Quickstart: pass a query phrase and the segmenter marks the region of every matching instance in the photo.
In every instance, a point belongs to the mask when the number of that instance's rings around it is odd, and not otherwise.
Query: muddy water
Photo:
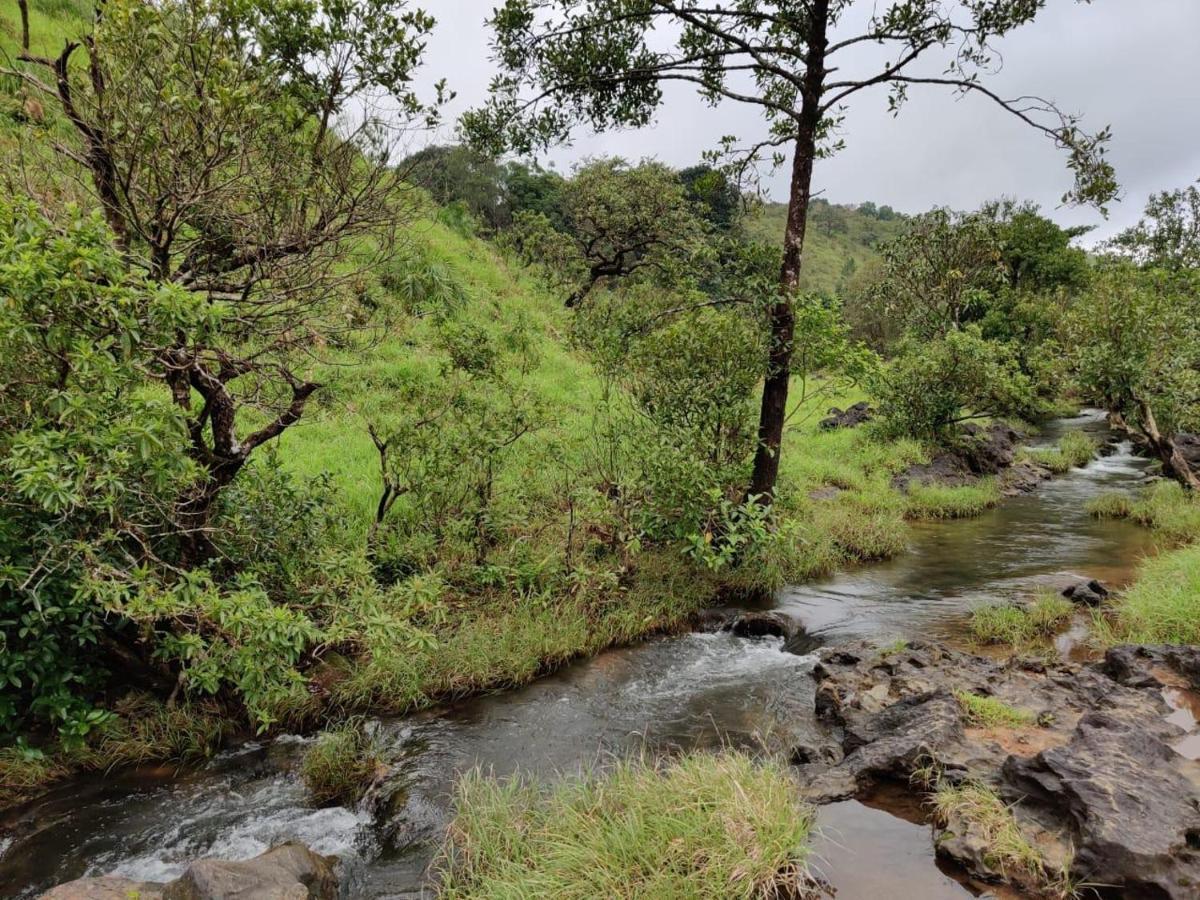
[[[146,880],[168,880],[196,857],[247,858],[289,837],[343,858],[348,897],[419,897],[432,848],[447,818],[447,796],[456,773],[478,764],[502,774],[519,770],[545,776],[577,770],[629,751],[746,746],[786,747],[814,734],[810,650],[823,643],[850,637],[958,637],[971,607],[1083,574],[1121,584],[1148,543],[1144,533],[1126,523],[1094,520],[1085,513],[1086,500],[1105,490],[1133,490],[1145,479],[1144,464],[1125,447],[976,519],[914,528],[910,550],[895,560],[782,591],[775,604],[805,624],[805,635],[785,649],[778,640],[746,641],[724,634],[694,634],[656,640],[582,662],[518,691],[486,697],[405,719],[378,723],[382,735],[406,760],[407,785],[381,824],[355,809],[310,809],[294,773],[305,742],[292,736],[223,754],[201,769],[140,771],[70,783],[0,824],[0,896],[28,897],[56,883],[87,874],[115,873]],[[870,798],[825,808],[815,864],[847,900],[879,897],[886,888],[922,898],[965,898],[979,891],[937,867],[920,810]],[[1082,427],[1103,434],[1102,419],[1091,415],[1057,423],[1042,438],[1048,442],[1067,429]]]

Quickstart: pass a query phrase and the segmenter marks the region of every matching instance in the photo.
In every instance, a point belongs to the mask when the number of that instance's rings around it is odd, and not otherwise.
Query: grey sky
[[[1200,177],[1200,0],[1097,0],[1090,4],[1054,0],[1035,24],[1019,30],[1000,44],[1004,65],[987,83],[1005,96],[1035,94],[1052,98],[1067,110],[1083,113],[1087,129],[1112,124],[1114,134],[1110,154],[1123,188],[1123,200],[1112,205],[1109,222],[1088,209],[1055,209],[1071,180],[1062,155],[1051,143],[981,97],[958,98],[938,88],[914,89],[898,119],[887,113],[885,93],[864,92],[854,99],[843,128],[846,150],[817,164],[814,186],[833,202],[875,201],[911,213],[939,204],[967,210],[1001,194],[1035,200],[1062,223],[1097,225],[1096,236],[1106,236],[1136,220],[1149,192],[1185,185]],[[690,165],[724,133],[752,140],[766,131],[757,109],[730,102],[712,110],[684,86],[669,90],[655,126],[637,131],[596,135],[581,129],[571,147],[554,150],[547,159],[563,170],[584,156],[614,154],[632,159],[653,155],[674,166]],[[423,78],[446,77],[457,94],[455,113],[483,100],[494,67],[489,57],[486,20],[496,0],[425,0],[420,4],[440,20],[430,43]],[[782,198],[785,179],[781,173],[767,183],[772,194]]]

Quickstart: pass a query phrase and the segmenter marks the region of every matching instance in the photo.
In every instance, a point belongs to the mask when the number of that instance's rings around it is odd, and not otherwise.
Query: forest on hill
[[[436,14],[400,0],[108,0],[94,10],[72,0],[23,0],[0,11],[0,806],[28,810],[53,786],[149,762],[198,763],[239,742],[305,735],[297,778],[316,807],[375,803],[392,764],[373,723],[520,686],[607,649],[698,628],[712,606],[740,610],[725,630],[740,637],[795,639],[797,629],[764,612],[784,588],[905,553],[919,524],[975,517],[1089,463],[1102,449],[1093,434],[1071,429],[1051,446],[1029,444],[1046,423],[1094,406],[1151,472],[1145,490],[1093,497],[1092,514],[1144,525],[1154,545],[1136,584],[1083,613],[1057,596],[983,606],[970,625],[972,641],[1044,653],[1074,620],[1098,653],[1118,644],[1200,644],[1200,192],[1196,185],[1161,185],[1138,224],[1091,250],[1036,203],[1001,198],[973,210],[908,211],[812,196],[812,166],[830,139],[826,122],[859,85],[829,83],[814,54],[836,51],[837,3],[694,4],[507,0],[492,20],[499,76],[486,104],[463,116],[452,141],[401,154],[402,139],[440,127],[453,84],[418,91],[415,79]],[[647,754],[553,789],[468,771],[455,788],[455,819],[438,836],[437,890],[444,896],[807,896],[815,812],[790,781],[800,756],[682,750]],[[745,100],[718,74],[749,42],[772,146],[791,148],[791,195],[766,199],[750,187],[751,159],[710,154],[681,170],[647,159],[591,158],[562,173],[534,160],[584,124],[600,130],[645,124],[662,98],[654,78],[695,80],[704,96]],[[873,14],[865,40],[900,41],[901,56],[949,46],[960,90],[977,91],[992,41],[1036,18],[1041,3],[919,3],[909,0]],[[1104,206],[1119,188],[1100,133],[1044,109],[1018,112],[1066,155],[1074,200]],[[926,774],[943,823],[965,819],[997,846],[1011,834],[1008,808],[992,790]],[[1011,840],[983,873],[1046,895],[1083,873]],[[945,694],[966,725],[1034,727],[974,685]],[[678,15],[681,50],[656,57],[645,37],[659,15]],[[900,62],[879,75],[904,94]],[[908,645],[900,638],[879,651],[881,665]]]

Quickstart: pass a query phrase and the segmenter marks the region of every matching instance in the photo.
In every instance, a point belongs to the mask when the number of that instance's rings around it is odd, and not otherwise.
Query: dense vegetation
[[[1002,418],[1034,423],[1070,399],[1101,404],[1178,482],[1133,505],[1110,502],[1099,512],[1167,523],[1177,544],[1195,538],[1197,475],[1185,435],[1200,429],[1200,277],[1195,188],[1156,195],[1140,225],[1091,255],[1034,205],[1001,200],[974,211],[901,215],[886,206],[812,201],[804,170],[786,205],[765,202],[715,156],[679,172],[653,160],[593,159],[564,174],[498,153],[563,137],[577,118],[604,127],[642,122],[659,100],[655,85],[617,72],[612,96],[582,88],[519,133],[513,81],[465,121],[464,142],[399,156],[395,128],[437,124],[446,87],[418,97],[411,85],[433,19],[402,1],[233,4],[224,0],[108,0],[100,18],[66,3],[35,0],[3,14],[0,143],[7,183],[0,217],[0,806],[75,770],[207,754],[233,733],[330,725],[305,762],[305,780],[322,803],[352,797],[375,773],[375,747],[354,714],[407,711],[471,692],[520,684],[576,656],[681,626],[713,598],[750,596],[904,549],[906,520],[975,514],[1000,499],[996,482],[899,487],[898,474],[962,440],[966,422]],[[643,803],[647,839],[668,853],[644,872],[646,882],[704,850],[709,864],[692,870],[697,895],[761,894],[802,866],[810,815],[791,801],[782,772],[732,755],[620,767],[545,795],[523,782],[468,781],[446,864],[451,896],[583,885],[573,854],[602,852],[609,868],[590,871],[601,894],[629,867],[605,803]],[[590,3],[592,42],[549,51],[522,11],[554,12],[565,4],[509,0],[495,22],[503,62],[532,52],[538,81],[558,84],[598,48],[636,57],[653,15],[628,34],[612,26],[619,3]],[[1132,639],[1195,639],[1197,555],[1187,547],[1159,559],[1104,627]],[[810,62],[786,53],[786,65],[759,85],[776,140],[793,142],[802,171],[826,142],[831,89],[805,87],[798,114],[779,112],[781,84],[812,76]],[[967,4],[960,88],[970,91],[989,41],[1035,15],[1025,3]],[[1066,118],[1046,132],[1068,151],[1082,198],[1103,202],[1114,186],[1097,140]],[[1040,640],[1064,617],[1049,601],[978,623],[986,640]],[[509,821],[554,824],[541,844],[478,848]],[[870,399],[878,413],[864,428],[822,429],[827,407]],[[1088,459],[1095,448],[1075,437],[1035,460],[1061,472]],[[933,28],[931,46],[948,43],[913,3],[888,29]],[[730,33],[699,39],[695,51],[725,60]],[[739,813],[714,835],[712,815],[672,816],[720,807]],[[797,48],[811,45],[818,22],[789,23]],[[996,713],[963,697],[977,717]]]

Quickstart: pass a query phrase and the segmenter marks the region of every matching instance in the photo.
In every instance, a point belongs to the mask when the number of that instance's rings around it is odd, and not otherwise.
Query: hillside
[[[902,229],[905,217],[891,211],[889,207],[875,208],[873,204],[841,205],[818,199],[813,204],[805,245],[802,285],[807,289],[836,294],[840,285],[854,273],[878,258],[875,248],[879,243],[896,237]],[[781,243],[786,219],[786,204],[769,201],[751,212],[744,225],[748,236],[755,240],[773,243]]]

